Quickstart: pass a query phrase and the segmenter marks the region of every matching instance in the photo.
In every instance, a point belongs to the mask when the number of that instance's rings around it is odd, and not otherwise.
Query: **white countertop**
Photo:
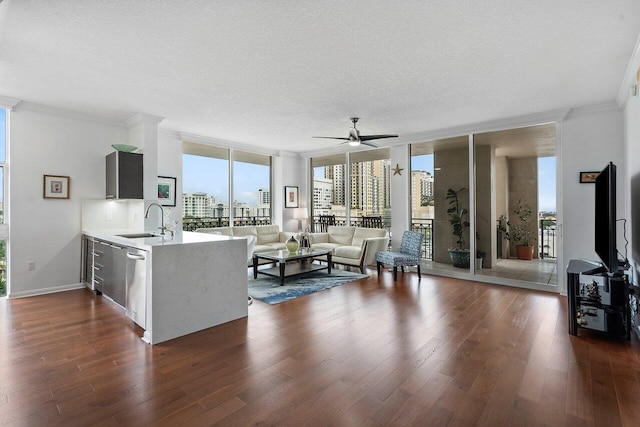
[[[126,229],[104,229],[100,230],[90,229],[86,229],[81,232],[88,236],[103,240],[119,245],[133,247],[144,250],[150,250],[154,247],[160,246],[179,245],[208,242],[216,242],[234,240],[237,238],[230,236],[194,232],[178,231],[174,232],[173,238],[169,232],[165,233],[164,237],[160,236],[154,237],[145,237],[133,238],[119,236],[126,234],[145,233],[146,231]],[[149,233],[159,234],[159,232],[151,231]]]

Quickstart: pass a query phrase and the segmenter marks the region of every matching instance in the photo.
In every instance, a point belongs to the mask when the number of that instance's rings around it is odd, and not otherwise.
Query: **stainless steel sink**
[[[160,235],[152,233],[146,233],[142,232],[144,233],[121,234],[117,235],[118,237],[131,238],[142,238],[157,237],[161,237]]]

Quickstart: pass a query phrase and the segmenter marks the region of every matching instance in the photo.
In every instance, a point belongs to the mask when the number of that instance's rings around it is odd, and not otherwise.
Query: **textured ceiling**
[[[359,116],[361,134],[397,133],[403,136],[546,111],[611,102],[615,99],[640,31],[640,2],[631,0],[449,1],[246,1],[4,0],[0,5],[0,95],[117,119],[141,112],[163,117],[162,127],[214,138],[280,150],[309,151],[336,146],[337,141],[312,139],[312,135],[347,136],[350,116]]]

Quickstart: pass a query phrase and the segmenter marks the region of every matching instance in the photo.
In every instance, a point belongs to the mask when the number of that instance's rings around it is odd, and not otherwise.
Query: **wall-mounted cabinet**
[[[143,199],[143,155],[141,154],[116,151],[106,156],[106,199]]]

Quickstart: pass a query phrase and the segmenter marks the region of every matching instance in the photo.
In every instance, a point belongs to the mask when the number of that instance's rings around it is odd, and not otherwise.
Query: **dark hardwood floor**
[[[152,347],[140,341],[141,331],[113,304],[84,290],[0,302],[0,425],[38,426],[219,425],[355,426],[360,425],[473,425],[494,426],[555,425],[636,426],[640,424],[640,345],[634,336],[631,343],[608,340],[582,331],[580,338],[567,335],[566,299],[556,295],[425,275],[419,284],[415,273],[400,275],[396,284],[388,271],[379,278],[372,269],[368,278],[272,307],[257,301],[249,308],[249,317]]]

